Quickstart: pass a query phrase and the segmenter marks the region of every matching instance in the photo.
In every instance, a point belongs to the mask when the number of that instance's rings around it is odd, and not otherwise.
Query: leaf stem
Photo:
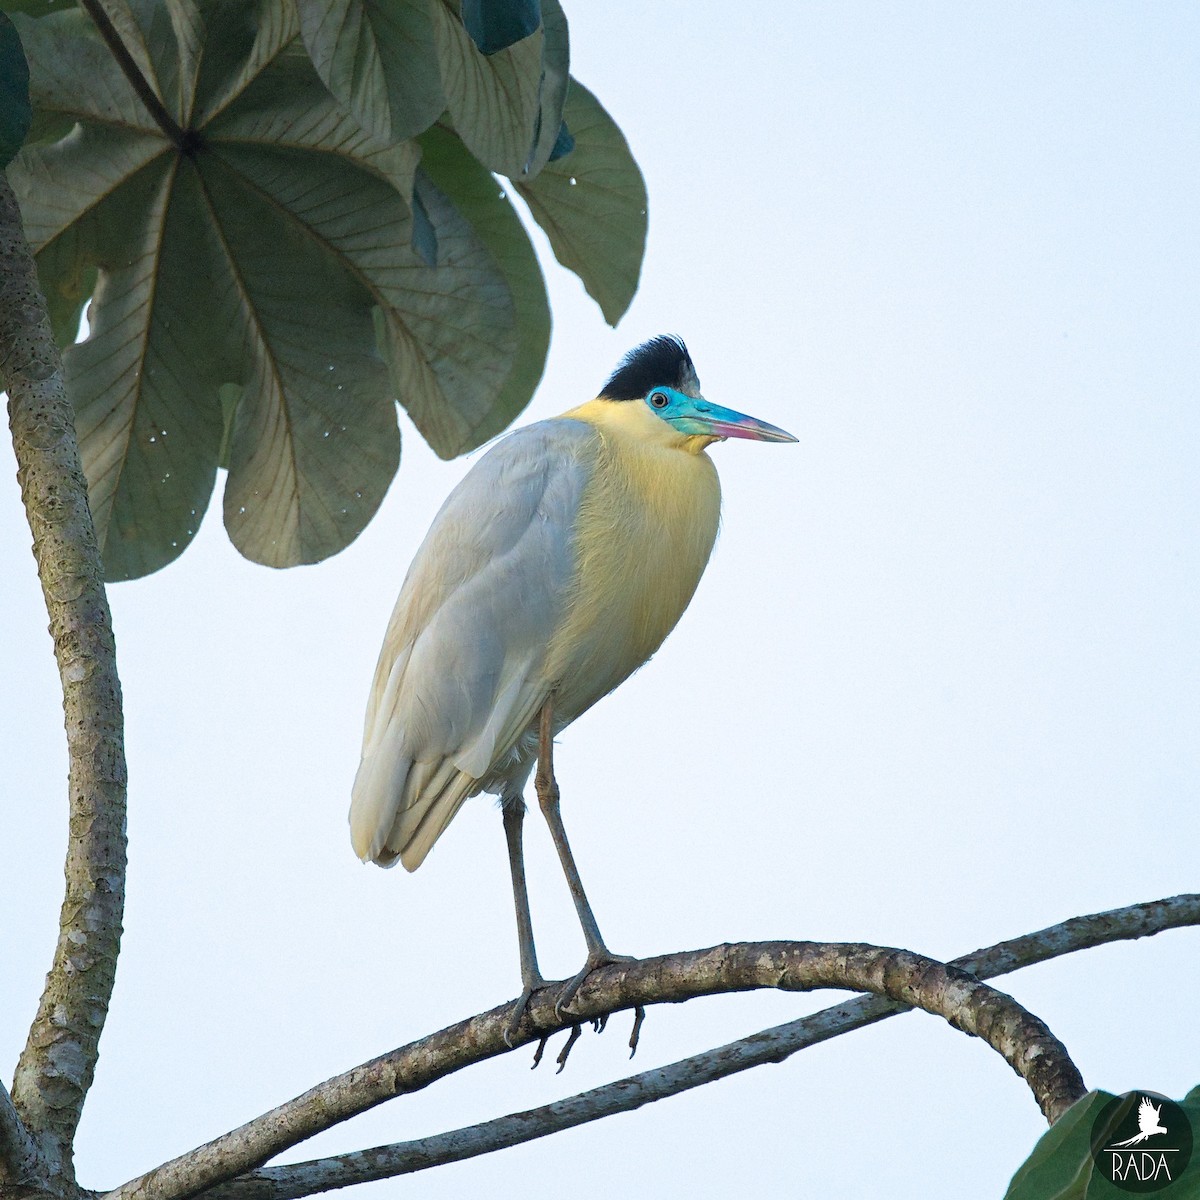
[[[188,137],[164,106],[161,100],[139,68],[105,10],[100,0],[80,0],[81,5],[91,18],[124,74],[151,116],[167,138],[173,143],[181,154],[188,154],[192,148]]]

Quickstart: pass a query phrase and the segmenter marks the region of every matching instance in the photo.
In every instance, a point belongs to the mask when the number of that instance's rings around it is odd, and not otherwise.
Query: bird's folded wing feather
[[[582,493],[597,451],[597,434],[582,421],[556,419],[529,426],[503,439],[481,459],[448,498],[433,523],[409,571],[388,627],[368,706],[362,762],[355,783],[351,813],[352,839],[360,857],[391,860],[423,824],[429,846],[471,789],[466,780],[483,780],[501,765],[544,701],[548,685],[541,672],[546,646],[561,617],[574,574],[573,531]],[[445,812],[430,812],[444,802]]]

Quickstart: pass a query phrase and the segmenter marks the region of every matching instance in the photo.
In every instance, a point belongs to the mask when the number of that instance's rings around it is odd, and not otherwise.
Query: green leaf
[[[541,29],[492,56],[480,52],[451,6],[453,0],[436,0],[432,7],[435,39],[443,89],[454,128],[471,153],[491,171],[517,177],[529,167],[537,138],[545,37]]]
[[[288,0],[264,0],[255,6],[171,0],[165,5],[135,2],[128,11],[149,64],[147,75],[188,148],[187,154],[161,133],[88,24],[72,11],[27,23],[35,105],[51,119],[69,118],[79,126],[67,139],[25,148],[10,170],[62,335],[95,274],[90,337],[65,355],[93,508],[110,578],[130,578],[158,568],[178,555],[196,533],[222,460],[229,466],[223,507],[230,536],[244,555],[275,567],[315,561],[341,549],[362,529],[379,504],[398,464],[399,440],[390,377],[406,379],[406,404],[434,410],[450,391],[490,415],[512,372],[518,343],[516,306],[505,276],[480,238],[432,184],[414,182],[417,147],[374,137],[340,107],[321,83],[299,39],[298,19]],[[439,266],[433,270],[413,249],[413,187],[417,186],[437,237]],[[375,340],[376,311],[389,329],[385,362]]]
[[[536,179],[516,183],[536,222],[546,231],[558,261],[579,276],[589,294],[596,300],[610,325],[615,325],[627,309],[638,285],[645,246],[647,201],[644,182],[622,133],[592,94],[572,78],[563,114],[576,143],[572,151],[548,164]]]
[[[225,524],[238,550],[255,561],[278,566],[315,561],[352,540],[374,513],[399,463],[399,436],[386,385],[386,366],[374,351],[369,287],[346,268],[345,226],[322,211],[337,202],[346,181],[336,165],[323,174],[285,150],[269,155],[232,146],[222,147],[200,176],[213,221],[228,249],[220,296],[229,317],[236,321],[241,309],[251,316],[239,331],[251,369],[233,419],[224,503]],[[378,213],[401,208],[375,183],[376,194],[362,196],[364,209]],[[287,286],[279,286],[280,245],[286,246]],[[366,257],[379,253],[375,246],[358,248]],[[374,184],[364,179],[358,183],[365,192]],[[312,317],[320,313],[320,334]]]
[[[1093,1091],[1075,1103],[1040,1139],[1029,1157],[1013,1176],[1003,1200],[1117,1200],[1130,1193],[1120,1188],[1096,1166],[1093,1150],[1094,1136],[1099,1146],[1107,1145],[1120,1125],[1119,1116],[1127,1105],[1106,1115],[1102,1127],[1096,1127],[1106,1107],[1119,1099],[1109,1092]],[[1181,1200],[1197,1200],[1200,1192],[1200,1139],[1197,1139],[1190,1161],[1162,1193]],[[1200,1088],[1196,1088],[1180,1103],[1194,1133],[1200,1130]]]
[[[1003,1200],[1083,1200],[1093,1176],[1094,1166],[1091,1149],[1092,1126],[1100,1111],[1114,1098],[1112,1094],[1094,1090],[1076,1102],[1039,1140],[1030,1156],[1014,1175]]]
[[[61,346],[71,345],[77,335],[81,311],[97,281],[98,243],[107,226],[97,204],[125,179],[134,177],[166,149],[161,134],[82,12],[72,8],[35,22],[18,17],[33,69],[31,79],[35,130],[57,126],[73,129],[83,110],[76,80],[87,79],[90,89],[106,95],[109,119],[104,125],[85,122],[69,141],[27,146],[9,170],[10,178],[21,204],[26,233],[37,254],[40,282],[47,300],[55,336]],[[120,254],[108,245],[105,254]]]
[[[146,34],[135,16],[130,0],[103,0],[102,7],[118,37],[142,76],[161,100],[163,93],[156,75],[156,66],[146,41]],[[146,0],[137,0],[144,13]]]
[[[95,221],[121,226],[110,247],[100,243],[101,277],[91,310],[91,336],[64,355],[68,391],[74,404],[94,520],[102,540],[107,574],[114,580],[147,574],[175,558],[194,537],[214,484],[221,431],[220,411],[215,393],[222,379],[222,347],[214,347],[206,322],[195,320],[192,271],[209,269],[215,251],[192,168],[177,172],[169,157],[161,154],[149,167],[96,207]]]
[[[566,17],[558,0],[543,0],[544,34],[542,65],[542,82],[536,119],[534,143],[529,160],[522,174],[522,180],[537,177],[553,156],[563,124],[563,113],[569,85],[569,35]]]
[[[407,397],[408,389],[397,383],[397,393],[425,438],[442,457],[448,458],[484,443],[508,426],[529,403],[544,370],[551,326],[547,295],[539,264],[514,208],[494,178],[467,151],[460,140],[448,131],[434,128],[421,137],[421,172],[447,197],[503,275],[515,309],[516,353],[496,395],[471,398],[450,385],[454,382],[448,377],[444,402],[438,406],[413,404]]]
[[[78,231],[72,229],[49,246],[37,260],[39,279],[47,303],[54,339],[63,350],[74,343],[79,335],[83,310],[96,288],[98,271],[79,250],[77,241]]]
[[[29,72],[19,35],[11,20],[0,12],[0,170],[7,166],[20,148],[30,128],[32,114],[29,96]]]
[[[475,443],[471,433],[491,409],[509,371],[517,345],[511,294],[487,249],[457,209],[423,174],[419,174],[415,191],[434,229],[438,248],[438,268],[423,267],[407,272],[402,285],[412,290],[411,303],[379,310],[376,326],[380,347],[391,365],[394,391],[424,437],[442,458],[452,457]],[[473,321],[464,313],[447,287],[455,278],[469,279],[486,275],[492,280],[488,290],[478,289],[485,306],[475,312]],[[472,363],[482,364],[474,379],[468,369]],[[435,354],[422,353],[421,345],[437,349]]]
[[[222,465],[228,469],[223,506],[229,534],[244,555],[276,567],[319,560],[348,544],[379,505],[399,459],[394,393],[436,451],[447,458],[494,436],[526,405],[543,371],[551,324],[541,269],[493,166],[517,173],[560,258],[579,271],[612,321],[633,294],[644,238],[644,197],[636,167],[604,111],[579,87],[563,102],[568,50],[566,21],[556,0],[543,0],[543,28],[488,57],[479,53],[449,0],[361,0],[332,7],[303,0],[105,0],[150,89],[143,103],[88,20],[77,9],[14,18],[30,60],[33,132],[10,167],[58,338],[69,346],[90,295],[90,337],[65,353],[94,514],[110,578],[141,576],[175,558],[195,535]],[[413,57],[438,70],[454,130],[432,126],[417,143],[396,137],[394,73],[420,74]],[[349,86],[360,120],[322,82],[301,36],[301,20],[333,88]],[[423,10],[428,2],[433,52],[409,24],[410,50],[394,27]],[[388,77],[366,86],[370,61]],[[566,156],[532,178],[552,152]],[[377,132],[385,108],[390,137]]]
[[[489,55],[505,49],[534,32],[542,22],[538,0],[462,0],[462,21],[474,43],[483,54]]]
[[[11,14],[18,13],[34,18],[42,17],[50,13],[67,10],[75,7],[75,0],[0,0],[0,12]]]
[[[441,0],[299,0],[303,41],[320,76],[334,96],[355,115],[363,126],[385,140],[408,138],[429,128],[446,107],[435,53],[431,6]]]

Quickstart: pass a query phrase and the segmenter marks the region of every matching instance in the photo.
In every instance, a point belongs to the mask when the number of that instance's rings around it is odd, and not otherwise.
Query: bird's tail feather
[[[351,838],[356,853],[362,860],[392,867],[398,857],[406,869],[412,872],[422,863],[436,841],[472,791],[477,789],[477,780],[459,770],[449,759],[434,763],[415,763],[385,741],[379,750],[364,757],[355,778],[350,811]]]
[[[396,855],[387,853],[386,842],[397,816],[412,763],[399,746],[390,745],[385,741],[372,753],[364,754],[354,781],[349,817],[352,845],[359,858],[386,866],[393,864]]]
[[[388,841],[388,847],[399,851],[402,864],[410,872],[417,869],[467,798],[478,789],[478,781],[447,763],[448,771],[438,771],[439,776],[447,773],[450,777],[435,792],[432,788],[423,796],[420,804],[403,812],[398,820]]]

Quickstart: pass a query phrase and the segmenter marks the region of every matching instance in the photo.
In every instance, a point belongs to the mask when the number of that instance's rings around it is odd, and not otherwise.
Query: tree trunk
[[[72,1144],[97,1061],[98,1045],[113,987],[121,932],[126,862],[125,810],[126,784],[121,693],[103,572],[62,367],[14,194],[0,172],[0,381],[8,390],[10,427],[18,464],[18,474],[61,678],[69,758],[69,836],[65,866],[66,886],[56,950],[38,1011],[16,1072],[0,1150],[16,1143],[19,1151],[4,1154],[3,1177],[9,1184],[38,1183],[60,1194],[74,1191]],[[36,1151],[36,1165],[20,1152],[22,1127]]]

